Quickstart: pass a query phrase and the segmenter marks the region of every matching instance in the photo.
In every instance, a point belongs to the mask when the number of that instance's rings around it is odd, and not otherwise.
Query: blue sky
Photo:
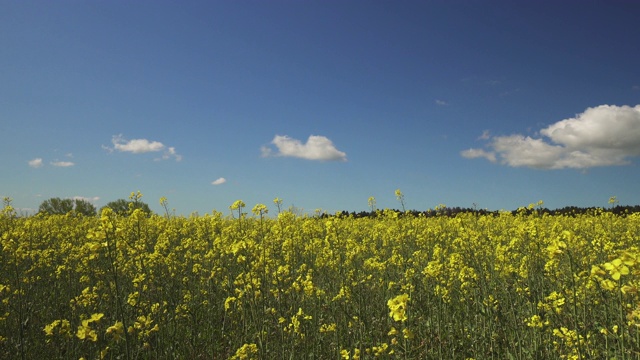
[[[161,211],[158,201],[163,195],[178,214],[224,211],[239,198],[249,207],[262,202],[275,212],[272,200],[279,196],[285,207],[294,206],[309,211],[368,210],[367,199],[375,196],[378,208],[400,208],[393,191],[402,189],[407,208],[423,210],[440,205],[510,210],[542,200],[549,209],[567,206],[607,206],[608,197],[616,195],[622,205],[640,204],[638,156],[640,151],[640,28],[637,24],[640,3],[628,1],[287,1],[0,1],[0,195],[12,197],[14,207],[28,211],[50,197],[85,198],[99,207],[139,189],[152,209]]]

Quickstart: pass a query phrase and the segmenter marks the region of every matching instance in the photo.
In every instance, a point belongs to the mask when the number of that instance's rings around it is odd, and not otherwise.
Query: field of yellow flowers
[[[245,212],[245,204],[238,200],[231,207],[231,216],[217,212],[191,217],[149,215],[133,209],[128,216],[119,216],[106,208],[98,218],[71,214],[18,217],[8,201],[0,213],[0,359],[362,359],[369,358],[440,359],[545,359],[638,358],[640,354],[640,248],[640,215],[617,215],[602,211],[572,216],[551,216],[535,211],[482,216],[471,213],[449,216],[406,216],[390,210],[380,210],[371,218],[305,216],[286,211],[269,211],[264,204]]]

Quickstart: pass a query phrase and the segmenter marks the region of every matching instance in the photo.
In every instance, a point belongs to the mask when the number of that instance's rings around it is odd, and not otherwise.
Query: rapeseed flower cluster
[[[98,337],[96,330],[92,328],[92,324],[100,321],[100,320],[105,315],[101,313],[97,313],[92,315],[89,319],[85,319],[81,321],[81,325],[79,325],[76,335],[80,340],[89,340],[95,342],[97,341]],[[45,332],[48,330],[45,326]]]
[[[389,316],[393,318],[393,320],[403,322],[407,320],[407,305],[409,301],[409,294],[403,294],[397,296],[392,299],[388,300],[387,304],[390,311]]]
[[[246,214],[246,204],[239,200],[229,206],[230,214],[216,213],[186,216],[147,214],[133,206],[126,215],[106,209],[98,216],[56,215],[18,216],[8,202],[0,212],[0,358],[221,358],[246,359],[304,357],[325,358],[498,358],[621,358],[640,352],[640,214],[616,215],[600,211],[574,216],[551,216],[538,212],[539,202],[515,214],[443,216],[445,207],[438,207],[438,216],[422,217],[387,209],[377,210],[373,197],[367,202],[377,215],[371,218],[302,215],[282,208],[282,198],[273,200],[277,213],[258,203]],[[398,190],[396,199],[404,207],[405,196]],[[132,193],[132,201],[140,201],[142,193]]]

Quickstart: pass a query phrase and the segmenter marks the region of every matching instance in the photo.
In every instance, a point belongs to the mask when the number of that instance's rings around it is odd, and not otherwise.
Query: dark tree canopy
[[[147,204],[139,200],[133,201],[134,200],[117,199],[119,200],[112,201],[106,204],[101,210],[107,207],[114,211],[117,214],[123,216],[128,216],[130,213],[130,203],[131,205],[131,210],[141,209],[147,214],[151,214],[151,210]]]
[[[48,199],[42,202],[39,207],[39,213],[56,214],[66,214],[70,212],[74,212],[86,216],[96,216],[96,209],[94,205],[83,199],[61,199],[56,197]]]
[[[80,199],[75,199],[75,212],[82,214],[86,216],[95,216],[97,213],[96,207],[88,201]]]

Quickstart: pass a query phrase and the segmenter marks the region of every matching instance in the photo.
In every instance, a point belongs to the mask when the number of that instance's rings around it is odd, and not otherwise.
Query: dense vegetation
[[[598,213],[607,212],[622,216],[640,212],[640,205],[630,206],[617,206],[607,208],[591,207],[583,207],[569,206],[557,209],[551,209],[539,207],[535,208],[530,207],[517,209],[510,212],[514,215],[521,214],[530,214],[534,213],[554,216],[559,215],[570,216],[583,215],[593,213]],[[491,215],[497,216],[505,211],[469,208],[452,207],[443,206],[438,208],[421,211],[415,210],[403,211],[396,209],[390,209],[402,216],[429,217],[445,216],[454,217],[460,214],[472,214],[480,216]],[[349,216],[357,218],[370,217],[376,217],[381,213],[378,211],[363,211],[357,212],[339,211],[339,216],[345,217]],[[334,214],[321,213],[321,217],[328,218],[334,216]]]
[[[99,216],[82,216],[75,213],[18,217],[8,201],[0,214],[0,358],[137,359],[278,359],[449,358],[453,359],[636,358],[640,353],[640,305],[638,301],[640,282],[640,214],[596,210],[553,216],[535,204],[516,212],[485,213],[470,212],[405,215],[407,211],[373,210],[374,216],[302,216],[280,209],[281,201],[276,199],[277,214],[267,218],[267,206],[258,204],[248,215],[241,200],[230,205],[231,216],[216,212],[200,216],[181,217],[151,214],[131,205],[126,215],[105,207]],[[140,201],[140,193],[132,195],[132,202]]]

